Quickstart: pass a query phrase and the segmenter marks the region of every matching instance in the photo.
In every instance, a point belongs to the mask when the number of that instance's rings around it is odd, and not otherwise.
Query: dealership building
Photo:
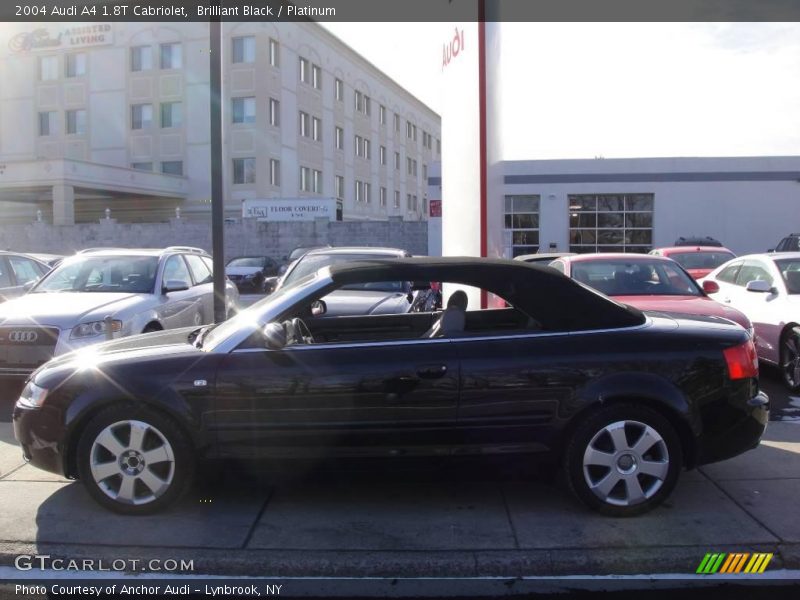
[[[179,207],[182,219],[210,219],[209,39],[207,23],[98,23],[90,24],[6,24],[0,31],[0,206],[3,222],[42,220],[59,225],[95,221],[107,214],[121,222],[162,221],[174,217]],[[428,166],[441,156],[440,116],[326,30],[313,22],[293,23],[248,22],[223,25],[223,156],[226,218],[240,218],[246,201],[297,201],[312,218],[316,208],[333,205],[338,220],[426,219]],[[273,210],[267,214],[294,214]]]
[[[502,179],[490,188],[487,199],[488,255],[509,257],[536,252],[645,252],[655,247],[671,246],[679,237],[712,236],[738,254],[761,252],[773,247],[787,234],[800,231],[800,157],[660,158],[505,161],[497,165]],[[428,193],[433,206],[447,215],[448,211],[458,211],[457,221],[463,220],[458,197],[449,198],[438,164],[432,167]],[[435,253],[442,243],[440,229],[430,234],[431,252]],[[440,228],[441,219],[431,219],[431,228]]]

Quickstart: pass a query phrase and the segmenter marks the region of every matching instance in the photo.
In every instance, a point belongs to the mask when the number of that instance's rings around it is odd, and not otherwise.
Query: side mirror
[[[176,292],[188,290],[190,287],[188,283],[184,281],[180,280],[167,280],[163,287],[163,293],[166,294],[173,292]]]
[[[274,322],[269,323],[263,328],[262,333],[265,347],[272,350],[279,350],[284,348],[287,343],[287,336],[285,328],[282,324]]]
[[[311,310],[311,316],[316,317],[323,316],[327,311],[327,307],[326,303],[322,300],[317,300],[312,303],[310,308]]]
[[[39,277],[38,279],[32,280],[27,282],[23,284],[23,288],[27,293],[40,279]]]
[[[719,284],[715,281],[711,280],[704,280],[702,283],[702,287],[703,291],[707,294],[711,294],[719,292],[720,290]]]
[[[762,280],[755,280],[748,282],[745,289],[750,292],[763,293],[767,293],[772,292],[773,288],[769,282]]]
[[[767,253],[771,253],[775,252],[775,248],[771,248],[766,251]]]

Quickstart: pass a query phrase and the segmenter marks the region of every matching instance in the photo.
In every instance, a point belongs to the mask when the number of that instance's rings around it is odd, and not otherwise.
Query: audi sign
[[[8,341],[15,343],[26,343],[30,344],[35,343],[38,339],[39,335],[36,331],[28,330],[11,330],[8,335]]]

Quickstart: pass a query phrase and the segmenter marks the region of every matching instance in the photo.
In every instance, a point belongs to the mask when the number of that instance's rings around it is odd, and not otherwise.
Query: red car
[[[704,277],[719,266],[736,257],[733,252],[723,247],[703,246],[677,246],[654,249],[650,251],[650,255],[667,257],[679,263],[694,279],[698,280]]]
[[[668,258],[651,255],[616,253],[583,254],[560,258],[552,262],[549,266],[621,302],[643,310],[723,317],[739,324],[753,334],[751,321],[740,311],[717,302],[706,294],[720,291],[716,282],[709,282],[705,290],[676,262]]]

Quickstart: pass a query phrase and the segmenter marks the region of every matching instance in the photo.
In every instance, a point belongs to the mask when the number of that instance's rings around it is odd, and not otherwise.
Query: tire
[[[683,465],[681,442],[674,428],[663,415],[647,407],[628,404],[605,406],[589,415],[575,429],[566,446],[563,463],[565,477],[572,493],[586,505],[602,514],[618,517],[630,517],[648,512],[663,502],[673,491]],[[637,448],[637,441],[645,444]]]
[[[793,327],[786,332],[781,336],[780,347],[780,362],[779,366],[784,384],[791,392],[800,391],[800,327]]]
[[[77,459],[79,477],[94,500],[111,511],[129,515],[151,514],[165,508],[179,499],[189,487],[193,478],[195,467],[192,445],[188,437],[172,420],[158,412],[145,407],[126,405],[113,405],[99,412],[85,427],[78,442]]]

